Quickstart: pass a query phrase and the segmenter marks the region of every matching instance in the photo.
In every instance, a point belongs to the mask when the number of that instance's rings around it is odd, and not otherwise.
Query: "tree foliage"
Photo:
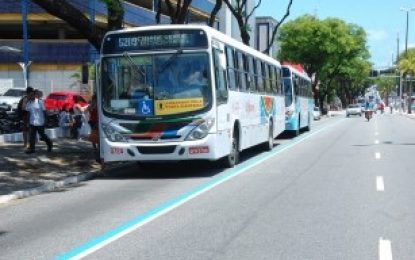
[[[159,0],[158,2],[158,6],[156,16],[156,22],[160,24],[160,19],[161,13],[165,10],[167,11],[166,12],[170,18],[171,22],[171,24],[185,24],[188,17],[189,8],[192,2],[192,0],[178,0],[173,2],[170,0]]]
[[[321,104],[324,99],[336,94],[343,93],[345,99],[351,99],[359,90],[367,77],[370,68],[370,64],[368,60],[370,56],[366,44],[366,34],[363,28],[353,24],[349,24],[337,18],[329,18],[322,20],[310,15],[305,15],[283,25],[280,32],[279,39],[281,43],[281,51],[279,55],[279,60],[302,64],[310,76],[314,76],[315,80],[313,86],[316,102]]]
[[[248,10],[248,5],[247,7],[248,0],[236,0],[232,1],[234,2],[233,4],[231,0],[223,0],[227,6],[230,10],[237,22],[238,26],[240,30],[240,34],[242,41],[245,45],[250,45],[250,33],[251,29],[249,26],[249,19],[251,18],[255,11],[260,5],[262,1],[263,0],[258,0],[258,1],[251,10]]]
[[[396,80],[394,76],[395,75],[380,75],[377,79],[376,77],[375,83],[377,86],[377,87],[382,99],[386,100],[386,104],[387,106],[389,105],[388,100],[388,98],[391,92],[395,89],[396,85]]]

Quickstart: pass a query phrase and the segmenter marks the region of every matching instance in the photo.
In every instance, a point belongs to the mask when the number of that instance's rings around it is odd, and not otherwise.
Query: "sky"
[[[390,66],[398,51],[397,40],[399,36],[399,52],[403,52],[405,48],[406,16],[406,12],[399,9],[404,8],[414,8],[414,11],[409,11],[408,48],[415,47],[415,1],[399,0],[293,0],[290,15],[286,21],[293,20],[298,17],[306,14],[317,15],[318,18],[323,19],[330,17],[340,18],[346,22],[356,24],[364,28],[367,34],[367,43],[371,56],[371,61],[376,69]],[[289,1],[287,0],[262,0],[262,5],[257,9],[256,16],[271,16],[279,21],[283,16]]]

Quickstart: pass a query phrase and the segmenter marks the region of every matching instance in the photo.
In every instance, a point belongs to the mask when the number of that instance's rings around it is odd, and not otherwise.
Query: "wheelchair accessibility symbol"
[[[153,115],[153,101],[151,100],[146,99],[144,100],[140,100],[138,103],[138,112],[139,114],[144,116]]]

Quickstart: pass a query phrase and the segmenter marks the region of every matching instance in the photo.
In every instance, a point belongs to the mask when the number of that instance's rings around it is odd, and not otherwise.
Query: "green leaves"
[[[415,52],[413,51],[408,51],[406,55],[403,55],[400,59],[399,64],[399,68],[404,74],[408,74],[414,76],[415,74]]]
[[[329,93],[335,93],[339,86],[352,86],[363,84],[366,79],[370,68],[370,64],[368,60],[370,56],[366,44],[366,34],[363,28],[354,24],[349,24],[337,18],[329,18],[322,20],[310,15],[305,15],[283,25],[280,32],[279,40],[281,43],[281,51],[278,58],[283,61],[302,64],[310,75],[316,75],[316,82],[320,81],[323,92],[320,97],[322,99]]]

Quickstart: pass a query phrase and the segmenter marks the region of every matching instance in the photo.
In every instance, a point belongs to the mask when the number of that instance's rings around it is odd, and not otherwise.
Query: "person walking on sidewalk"
[[[41,95],[41,91],[35,90],[29,94],[29,101],[27,102],[26,109],[29,114],[29,122],[30,126],[29,133],[29,148],[25,153],[30,154],[35,152],[36,134],[39,134],[41,140],[45,141],[48,147],[46,151],[50,152],[52,151],[53,143],[45,133],[45,109],[42,98],[40,99]]]
[[[73,112],[74,119],[74,123],[72,127],[72,137],[75,139],[79,140],[80,138],[80,127],[81,129],[83,122],[84,124],[83,120],[85,117],[84,113],[87,109],[88,105],[83,107],[80,102],[81,102],[80,98],[79,96],[75,96],[73,98],[74,100],[74,104],[72,108]]]
[[[26,89],[26,93],[19,101],[17,108],[17,114],[20,120],[22,120],[22,134],[23,138],[24,148],[28,148],[29,140],[29,115],[27,111],[26,112],[26,107],[29,97],[30,93],[34,91],[35,90],[31,87],[29,85]]]

